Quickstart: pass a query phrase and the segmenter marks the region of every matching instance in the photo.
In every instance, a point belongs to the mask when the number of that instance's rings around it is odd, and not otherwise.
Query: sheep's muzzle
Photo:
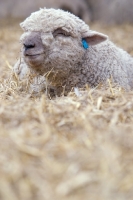
[[[41,36],[40,38],[40,33],[38,32],[29,32],[29,33],[24,36],[26,37],[24,37],[22,42],[23,44],[23,53],[24,59],[27,64],[32,67],[40,66],[43,61],[44,57],[43,58],[44,52],[44,47],[42,43]]]

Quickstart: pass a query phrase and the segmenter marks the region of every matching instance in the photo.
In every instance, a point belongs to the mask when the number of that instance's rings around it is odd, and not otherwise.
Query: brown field
[[[78,97],[74,92],[65,97],[56,98],[51,100],[44,94],[40,97],[33,97],[25,92],[20,90],[18,83],[11,79],[11,69],[19,55],[19,50],[20,46],[18,41],[21,34],[18,21],[11,20],[0,21],[0,95],[0,200],[101,200],[133,200],[133,92],[126,92],[119,88],[113,88],[109,82],[108,88],[91,89],[87,88],[85,92],[81,91]],[[91,24],[91,28],[101,31],[109,35],[112,40],[119,46],[123,48],[133,55],[133,25],[109,26],[111,27],[95,24]]]

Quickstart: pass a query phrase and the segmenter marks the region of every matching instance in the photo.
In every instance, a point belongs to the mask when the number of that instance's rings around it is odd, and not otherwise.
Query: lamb
[[[87,84],[91,87],[95,87],[101,83],[106,83],[107,79],[112,78],[112,81],[127,90],[133,89],[133,58],[128,53],[114,45],[108,38],[108,36],[103,34],[89,29],[89,26],[83,21],[71,13],[58,9],[48,9],[44,8],[31,14],[25,21],[20,24],[24,32],[21,37],[22,49],[21,48],[20,58],[14,66],[14,73],[18,76],[20,80],[27,79],[32,75],[33,78],[30,87],[34,91],[38,92],[43,91],[48,87],[58,95],[60,95],[64,90],[67,94],[74,87],[83,88]]]

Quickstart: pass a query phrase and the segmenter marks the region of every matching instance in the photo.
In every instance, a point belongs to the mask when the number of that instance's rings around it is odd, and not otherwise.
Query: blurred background
[[[133,0],[66,0],[28,0],[24,1],[20,0],[0,0],[0,18],[25,18],[30,15],[31,12],[33,12],[37,10],[41,7],[45,7],[49,8],[51,7],[55,8],[59,8],[70,11],[71,12],[83,19],[83,20],[87,22],[94,21],[101,21],[102,23],[109,24],[113,24],[132,23],[133,21]]]

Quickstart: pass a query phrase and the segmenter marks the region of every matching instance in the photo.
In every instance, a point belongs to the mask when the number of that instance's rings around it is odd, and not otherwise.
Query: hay
[[[17,23],[12,21],[10,23],[1,21],[0,40],[0,72],[1,76],[0,83],[0,161],[0,199],[5,200],[16,200],[20,199],[25,200],[49,200],[54,199],[67,200],[65,199],[76,200],[86,199],[95,200],[110,200],[114,199],[119,200],[133,199],[133,117],[133,92],[125,92],[120,88],[112,87],[110,82],[106,89],[102,88],[92,89],[88,88],[84,91],[75,90],[75,92],[71,92],[67,97],[56,98],[51,100],[44,94],[40,97],[34,97],[20,90],[19,84],[10,78],[10,74],[11,68],[19,54],[19,48],[18,39],[21,33]],[[120,45],[133,55],[133,42],[132,38],[133,26],[129,25],[124,25],[119,27],[102,27],[105,33],[109,34],[118,45]],[[92,24],[94,28],[100,29],[100,25]]]

